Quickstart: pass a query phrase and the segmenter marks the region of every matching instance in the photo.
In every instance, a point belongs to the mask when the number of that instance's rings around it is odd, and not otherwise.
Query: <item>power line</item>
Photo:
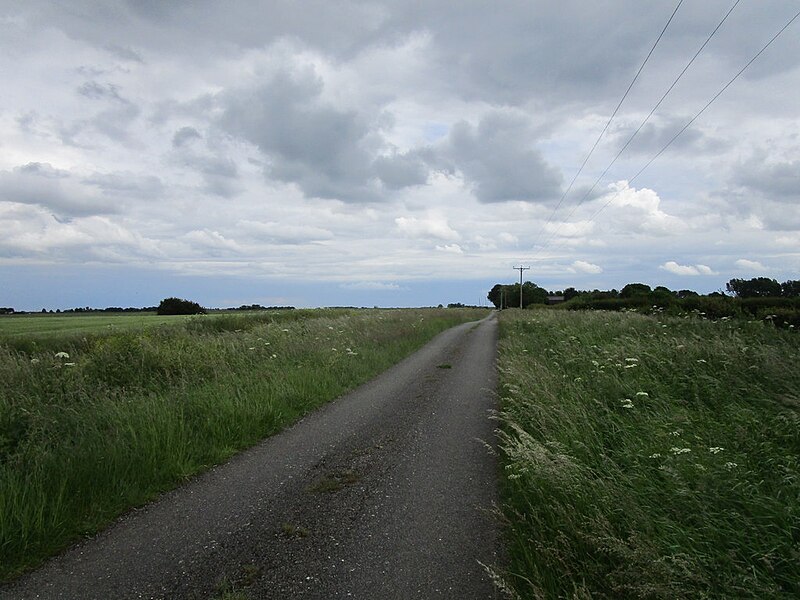
[[[639,76],[652,55],[656,47],[660,41],[684,0],[679,0],[675,8],[634,76],[616,107],[574,176],[552,212],[536,237],[537,241],[541,234],[552,220],[555,214],[572,188],[575,182],[582,171],[622,105]]]
[[[800,10],[737,72],[680,130],[632,177],[628,181],[629,185],[635,181],[648,167],[666,151],[679,136],[683,133],[732,85],[760,56],[792,23],[800,17]],[[593,221],[604,209],[608,207],[615,198],[623,191],[619,190],[610,197],[608,201],[604,204],[589,218],[589,222]]]
[[[589,189],[572,209],[565,219],[566,222],[591,194],[603,178],[624,152],[636,136],[650,119],[676,85],[698,57],[740,2],[742,0],[736,0],[734,3],[685,66],[672,83],[663,94],[648,114],[618,152],[609,164],[598,177]],[[543,247],[556,236],[561,226],[559,226],[547,239],[544,243]]]

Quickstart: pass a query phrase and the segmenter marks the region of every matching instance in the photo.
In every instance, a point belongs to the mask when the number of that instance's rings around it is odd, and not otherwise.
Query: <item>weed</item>
[[[38,334],[3,335],[0,339],[0,499],[0,580],[36,564],[75,539],[97,531],[117,515],[285,427],[315,408],[375,376],[451,325],[484,316],[483,310],[306,310],[194,317],[156,317],[153,325],[106,330],[71,316],[64,319],[96,329],[46,330],[44,317],[34,323],[42,324]],[[335,486],[353,483],[346,475],[338,477]],[[2,320],[24,330],[23,320],[8,321]]]
[[[800,414],[792,400],[800,386],[800,341],[794,333],[743,321],[715,321],[622,313],[541,311],[502,315],[499,368],[501,388],[500,440],[504,477],[502,486],[511,560],[505,580],[522,598],[795,598],[800,596],[800,435]]]

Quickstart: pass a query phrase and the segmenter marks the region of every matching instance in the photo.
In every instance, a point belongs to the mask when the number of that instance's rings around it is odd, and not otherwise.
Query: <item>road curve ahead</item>
[[[481,600],[499,597],[482,566],[502,563],[500,529],[489,512],[497,499],[497,464],[486,444],[493,444],[493,423],[489,414],[495,403],[497,322],[494,314],[480,322],[461,325],[444,332],[418,352],[355,391],[340,398],[284,431],[141,509],[133,511],[99,535],[76,546],[38,570],[0,589],[1,599],[127,599],[131,598],[204,599],[225,597],[279,599],[309,598],[406,599],[444,598]]]

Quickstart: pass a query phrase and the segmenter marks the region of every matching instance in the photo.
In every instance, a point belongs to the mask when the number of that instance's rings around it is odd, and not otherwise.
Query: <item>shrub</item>
[[[204,314],[208,311],[201,307],[198,303],[174,297],[170,297],[162,300],[157,309],[157,314],[162,315],[181,315]]]

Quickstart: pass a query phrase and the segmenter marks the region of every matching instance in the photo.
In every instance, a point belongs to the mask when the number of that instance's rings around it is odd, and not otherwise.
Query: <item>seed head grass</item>
[[[81,536],[95,532],[125,510],[148,501],[161,492],[274,433],[324,403],[361,384],[404,357],[450,325],[486,316],[485,310],[322,310],[205,316],[136,329],[75,334],[67,329],[45,335],[0,337],[0,497],[0,580],[33,566]]]
[[[711,321],[631,314],[540,310],[502,313],[499,368],[501,385],[500,440],[503,465],[503,497],[511,561],[503,580],[520,598],[798,598],[800,588],[800,339],[792,332],[745,321]]]

